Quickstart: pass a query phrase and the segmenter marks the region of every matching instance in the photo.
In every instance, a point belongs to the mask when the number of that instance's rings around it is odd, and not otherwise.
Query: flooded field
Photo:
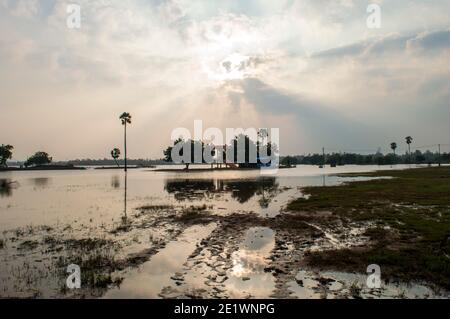
[[[300,166],[296,168],[280,170],[276,176],[263,176],[257,171],[220,171],[191,173],[169,172],[156,172],[151,169],[128,170],[127,176],[120,170],[5,172],[0,174],[0,297],[44,298],[48,297],[67,298],[303,298],[402,298],[447,297],[446,293],[435,289],[425,283],[384,283],[380,289],[367,289],[365,268],[359,273],[321,272],[303,265],[303,256],[310,251],[363,246],[368,242],[363,233],[371,224],[357,223],[319,225],[305,213],[302,223],[286,210],[287,203],[302,196],[301,186],[330,186],[363,177],[338,177],[331,174],[379,170],[379,166],[349,166],[321,169],[310,166]],[[76,264],[81,267],[82,289],[71,290],[66,288],[66,266]],[[316,212],[314,217],[327,216],[327,211]]]

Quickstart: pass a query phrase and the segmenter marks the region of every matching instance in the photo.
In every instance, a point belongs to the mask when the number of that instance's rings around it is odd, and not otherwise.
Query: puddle
[[[206,226],[193,226],[185,230],[178,238],[178,239],[167,244],[165,248],[153,256],[150,261],[146,262],[137,269],[132,270],[126,276],[119,288],[115,288],[109,291],[105,294],[104,298],[160,298],[160,294],[164,287],[170,284],[173,276],[177,276],[182,269],[184,263],[188,257],[194,250],[200,241],[209,235],[217,225],[213,223]]]
[[[295,282],[288,282],[288,289],[292,292],[294,296],[300,299],[318,299],[322,297],[319,290],[319,282],[308,276],[305,271],[300,271],[295,278]]]
[[[227,273],[229,278],[225,283],[226,290],[231,298],[268,298],[275,288],[275,280],[272,274],[264,271],[268,264],[268,258],[275,245],[275,232],[269,228],[261,227],[255,227],[249,229],[246,234],[244,240],[240,249],[231,255],[233,266]]]

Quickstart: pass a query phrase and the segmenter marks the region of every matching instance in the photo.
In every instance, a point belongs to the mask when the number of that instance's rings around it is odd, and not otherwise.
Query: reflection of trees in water
[[[277,190],[279,185],[274,177],[261,177],[254,180],[243,180],[231,181],[226,183],[227,191],[231,191],[231,196],[235,199],[240,203],[244,203],[251,199],[254,195],[261,195],[260,203],[261,205],[261,199],[266,199],[266,194],[273,194]],[[264,200],[262,207],[267,207],[268,203]]]
[[[212,196],[212,194],[218,191],[222,187],[215,184],[214,179],[203,179],[199,180],[189,179],[169,179],[165,181],[165,186],[164,188],[169,194],[173,194],[175,199],[178,201],[193,200],[199,200]]]
[[[14,182],[9,179],[0,179],[0,196],[3,197],[7,197],[12,196],[12,192],[13,188],[16,188],[17,184],[17,182]]]
[[[120,177],[117,175],[113,175],[111,178],[111,187],[115,189],[120,188]]]
[[[242,204],[250,200],[253,196],[258,195],[262,197],[258,200],[262,208],[267,207],[271,199],[278,189],[279,185],[276,181],[276,177],[260,177],[253,179],[232,180],[220,179],[167,179],[165,182],[165,189],[169,194],[173,194],[174,198],[179,201],[192,200],[200,200],[205,198],[211,198],[214,194],[231,192],[231,197]]]
[[[122,218],[122,222],[125,226],[126,225],[128,220],[127,217],[127,171],[125,171],[124,174],[124,214]]]
[[[40,188],[44,188],[45,187],[49,184],[50,180],[50,178],[44,177],[40,177],[38,178],[32,178],[32,180],[35,186]]]

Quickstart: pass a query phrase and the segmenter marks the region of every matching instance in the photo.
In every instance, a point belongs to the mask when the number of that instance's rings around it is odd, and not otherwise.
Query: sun
[[[202,66],[203,70],[207,73],[209,78],[215,81],[222,82],[233,80],[238,80],[243,79],[249,75],[249,65],[250,57],[236,52],[227,55],[224,59],[217,59],[214,61],[210,61],[206,60],[202,62]]]

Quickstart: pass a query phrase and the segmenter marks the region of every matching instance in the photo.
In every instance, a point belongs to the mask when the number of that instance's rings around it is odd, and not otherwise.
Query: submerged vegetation
[[[201,205],[203,206],[193,206],[187,207],[182,210],[180,215],[175,218],[175,221],[178,221],[187,224],[203,224],[211,222],[213,218],[209,212],[207,211],[208,207],[205,205]]]
[[[288,206],[288,210],[300,212],[309,211],[314,212],[329,211],[344,224],[351,222],[374,222],[376,225],[366,231],[365,235],[371,239],[372,245],[364,248],[322,251],[308,254],[307,261],[310,266],[330,269],[362,272],[368,264],[380,264],[384,278],[394,279],[430,281],[441,287],[450,288],[450,167],[441,167],[357,174],[346,174],[346,176],[384,177],[388,176],[393,178],[351,182],[340,186],[324,187],[305,187],[304,192],[310,195],[307,199],[301,198],[291,202]]]
[[[119,248],[116,242],[109,240],[93,238],[81,239],[70,239],[59,242],[48,237],[46,240],[50,247],[63,247],[66,254],[59,257],[56,262],[56,266],[61,270],[61,276],[63,279],[67,265],[72,263],[79,265],[82,270],[81,275],[81,280],[85,288],[92,290],[100,290],[100,293],[110,285],[119,285],[122,279],[120,277],[114,278],[111,274],[119,267],[119,263],[115,257]],[[65,283],[61,287],[64,291],[66,288]]]

